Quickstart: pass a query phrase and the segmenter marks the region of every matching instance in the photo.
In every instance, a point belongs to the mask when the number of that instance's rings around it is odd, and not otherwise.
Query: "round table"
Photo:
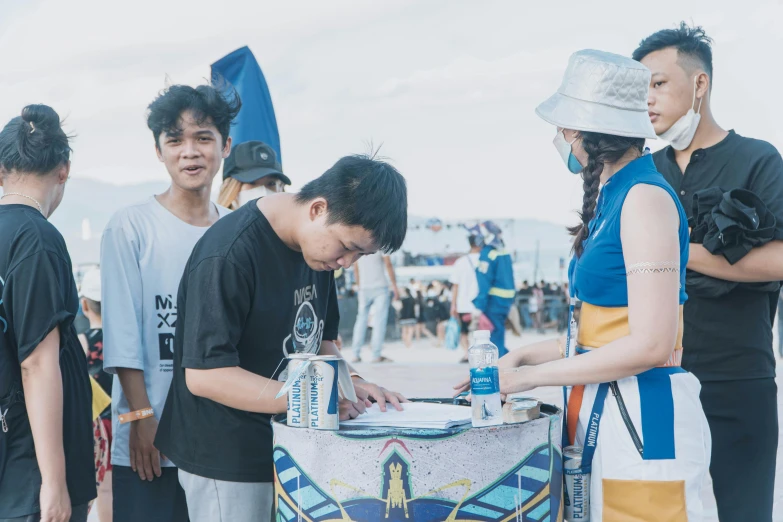
[[[324,431],[287,427],[284,415],[274,417],[275,511],[277,521],[395,521],[418,522],[469,521],[562,521],[562,501],[561,409],[543,403],[540,418],[525,422],[478,429],[469,425],[448,429],[414,429],[342,427],[339,431]],[[425,399],[429,402],[453,404],[453,399]]]

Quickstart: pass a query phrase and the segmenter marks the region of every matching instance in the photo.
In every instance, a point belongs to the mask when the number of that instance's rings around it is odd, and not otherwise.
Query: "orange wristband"
[[[124,424],[151,417],[154,415],[153,408],[146,408],[139,410],[133,411],[126,414],[119,414],[119,420],[120,424]]]

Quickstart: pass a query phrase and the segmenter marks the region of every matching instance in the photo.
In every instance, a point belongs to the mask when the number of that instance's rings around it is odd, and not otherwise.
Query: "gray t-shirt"
[[[363,290],[387,288],[389,284],[387,277],[383,254],[379,253],[375,253],[360,258],[357,262],[359,270],[359,288]]]
[[[104,370],[116,374],[116,368],[143,369],[147,393],[156,418],[160,418],[172,378],[173,360],[173,344],[177,315],[177,291],[188,259],[195,245],[209,227],[195,227],[182,221],[160,204],[154,196],[144,202],[118,211],[109,222],[103,234],[101,246],[102,305],[104,336]],[[118,415],[129,412],[129,406],[118,379],[115,375],[112,393],[112,464],[129,467],[129,424],[119,425]],[[230,212],[222,206],[216,206],[221,217]],[[175,467],[169,460],[162,460],[162,466]]]

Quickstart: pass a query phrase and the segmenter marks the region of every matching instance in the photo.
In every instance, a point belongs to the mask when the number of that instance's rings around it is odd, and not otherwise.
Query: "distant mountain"
[[[568,260],[571,244],[571,238],[563,225],[528,219],[493,219],[495,223],[501,227],[506,248],[512,255],[515,262],[516,277],[521,280],[546,279],[550,281],[559,281],[565,277],[565,272],[559,268],[561,258]],[[436,232],[427,226],[428,218],[409,216],[409,229],[402,250],[413,254],[436,255],[463,253],[469,249],[466,232],[463,225],[473,225],[477,220],[462,220],[442,221],[440,230]]]
[[[570,244],[570,237],[567,233],[565,226],[548,222],[526,219],[492,219],[503,231],[503,236],[507,250],[523,252],[529,251],[534,252],[537,247],[542,250],[553,250],[568,249]],[[468,247],[466,230],[463,225],[471,226],[478,220],[448,220],[440,222],[442,227],[437,233],[426,226],[429,219],[416,216],[409,216],[409,229],[403,249],[418,253],[437,253],[462,252]]]
[[[158,182],[120,186],[89,179],[75,178],[68,182],[63,202],[52,217],[51,221],[61,232],[65,238],[74,264],[96,263],[99,259],[101,234],[111,216],[119,209],[144,200],[152,195],[162,193],[169,185],[164,182]],[[570,239],[562,225],[533,220],[500,219],[495,221],[503,230],[507,249],[514,254],[516,262],[529,267],[530,274],[523,277],[532,277],[532,268],[535,264],[536,250],[539,250],[539,269],[542,275],[555,280],[559,275],[558,266],[559,258],[567,256],[570,246]],[[415,254],[435,254],[439,255],[464,252],[468,248],[466,235],[461,223],[472,223],[472,220],[454,221],[444,221],[442,229],[436,233],[425,226],[429,218],[409,215],[409,231],[402,250]],[[83,223],[85,219],[89,221],[91,239],[83,240]]]
[[[142,201],[154,194],[163,192],[168,187],[168,183],[148,183],[120,186],[89,179],[73,178],[67,184],[63,201],[51,218],[51,222],[58,228],[65,238],[74,265],[99,262],[100,253],[100,238],[103,230],[111,217],[118,209]],[[82,239],[83,222],[86,218],[89,222],[92,237],[88,240]]]

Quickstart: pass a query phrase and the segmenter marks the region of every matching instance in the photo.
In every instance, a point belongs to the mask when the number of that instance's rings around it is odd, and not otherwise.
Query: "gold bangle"
[[[560,358],[565,358],[565,350],[562,341],[562,337],[558,337],[557,339],[559,354],[560,354]]]

